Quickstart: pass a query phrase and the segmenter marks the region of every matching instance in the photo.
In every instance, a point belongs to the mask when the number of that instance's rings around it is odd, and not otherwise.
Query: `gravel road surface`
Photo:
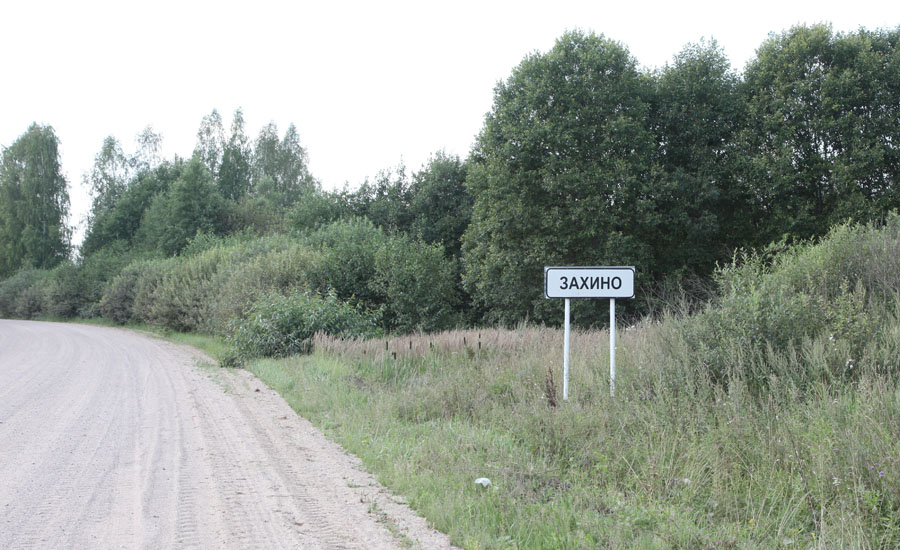
[[[82,325],[0,320],[0,549],[61,548],[325,548],[451,548],[446,537],[425,525],[401,500],[387,492],[349,456],[294,413],[280,397],[247,372],[201,366],[204,358],[195,350],[127,330]]]

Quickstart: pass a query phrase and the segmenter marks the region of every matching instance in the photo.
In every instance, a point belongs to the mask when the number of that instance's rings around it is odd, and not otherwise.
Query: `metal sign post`
[[[615,310],[615,298],[610,298],[610,396],[614,396],[615,390],[615,383],[616,369],[615,365],[616,349],[616,333]]]
[[[615,357],[616,350],[615,319],[615,298],[634,298],[634,276],[635,270],[633,266],[605,267],[545,267],[545,298],[565,298],[563,400],[568,401],[570,321],[570,298],[610,298],[610,395],[614,397],[616,372]]]
[[[570,326],[570,299],[566,298],[565,303],[564,340],[564,366],[563,389],[563,400],[568,400],[569,359]]]

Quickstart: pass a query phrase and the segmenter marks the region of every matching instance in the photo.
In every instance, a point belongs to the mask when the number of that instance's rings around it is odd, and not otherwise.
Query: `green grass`
[[[548,329],[448,333],[395,339],[364,342],[319,341],[319,352],[309,356],[251,362],[247,367],[287,398],[290,405],[363,460],[380,481],[406,497],[410,505],[464,548],[729,548],[832,547],[895,548],[900,542],[900,390],[895,381],[874,371],[863,372],[855,384],[815,384],[801,391],[793,384],[771,380],[765,398],[753,395],[737,374],[727,390],[680,371],[664,346],[670,328],[653,324],[621,332],[616,398],[609,397],[606,332],[578,332],[573,336],[572,398],[557,408],[548,405],[547,366],[559,371],[562,332]],[[477,477],[489,477],[494,486],[484,491],[473,483]],[[900,343],[900,324],[887,331]]]
[[[743,255],[716,272],[717,296],[707,303],[619,330],[616,397],[608,395],[608,332],[597,330],[573,332],[571,400],[561,404],[561,330],[524,326],[514,330],[460,331],[369,340],[314,336],[312,355],[250,361],[245,366],[279,392],[300,413],[365,462],[368,469],[462,547],[474,549],[539,548],[900,548],[900,217],[893,215],[881,226],[838,226],[820,242]],[[164,336],[199,347],[221,361],[234,357],[220,339],[164,332]],[[489,477],[494,484],[486,490],[474,485],[477,477]]]

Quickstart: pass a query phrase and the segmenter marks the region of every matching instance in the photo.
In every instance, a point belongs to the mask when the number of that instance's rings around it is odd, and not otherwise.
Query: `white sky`
[[[837,32],[900,26],[900,1],[723,1],[555,1],[357,2],[157,0],[153,2],[4,0],[0,6],[0,47],[3,77],[0,81],[0,145],[8,146],[34,122],[53,125],[61,142],[63,168],[71,185],[72,223],[81,221],[91,201],[81,183],[106,135],[114,135],[132,153],[135,135],[149,124],[164,136],[164,157],[191,155],[201,118],[215,108],[222,114],[227,132],[233,110],[242,106],[251,140],[270,119],[283,131],[293,121],[309,154],[311,171],[328,189],[358,185],[366,178],[403,160],[409,170],[417,170],[432,152],[442,149],[465,157],[492,103],[493,88],[531,51],[547,51],[564,31],[575,28],[597,32],[624,44],[643,67],[661,67],[688,43],[713,37],[740,71],[770,32],[779,32],[799,23],[831,22]]]

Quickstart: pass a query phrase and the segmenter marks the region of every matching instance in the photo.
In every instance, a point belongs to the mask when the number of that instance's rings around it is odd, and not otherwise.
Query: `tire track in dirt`
[[[296,415],[280,397],[247,372],[198,367],[199,352],[130,331],[79,325],[0,320],[0,548],[264,548],[381,549],[407,547],[450,548],[447,537],[433,530],[361,469],[361,465]],[[379,514],[369,513],[376,504]]]

